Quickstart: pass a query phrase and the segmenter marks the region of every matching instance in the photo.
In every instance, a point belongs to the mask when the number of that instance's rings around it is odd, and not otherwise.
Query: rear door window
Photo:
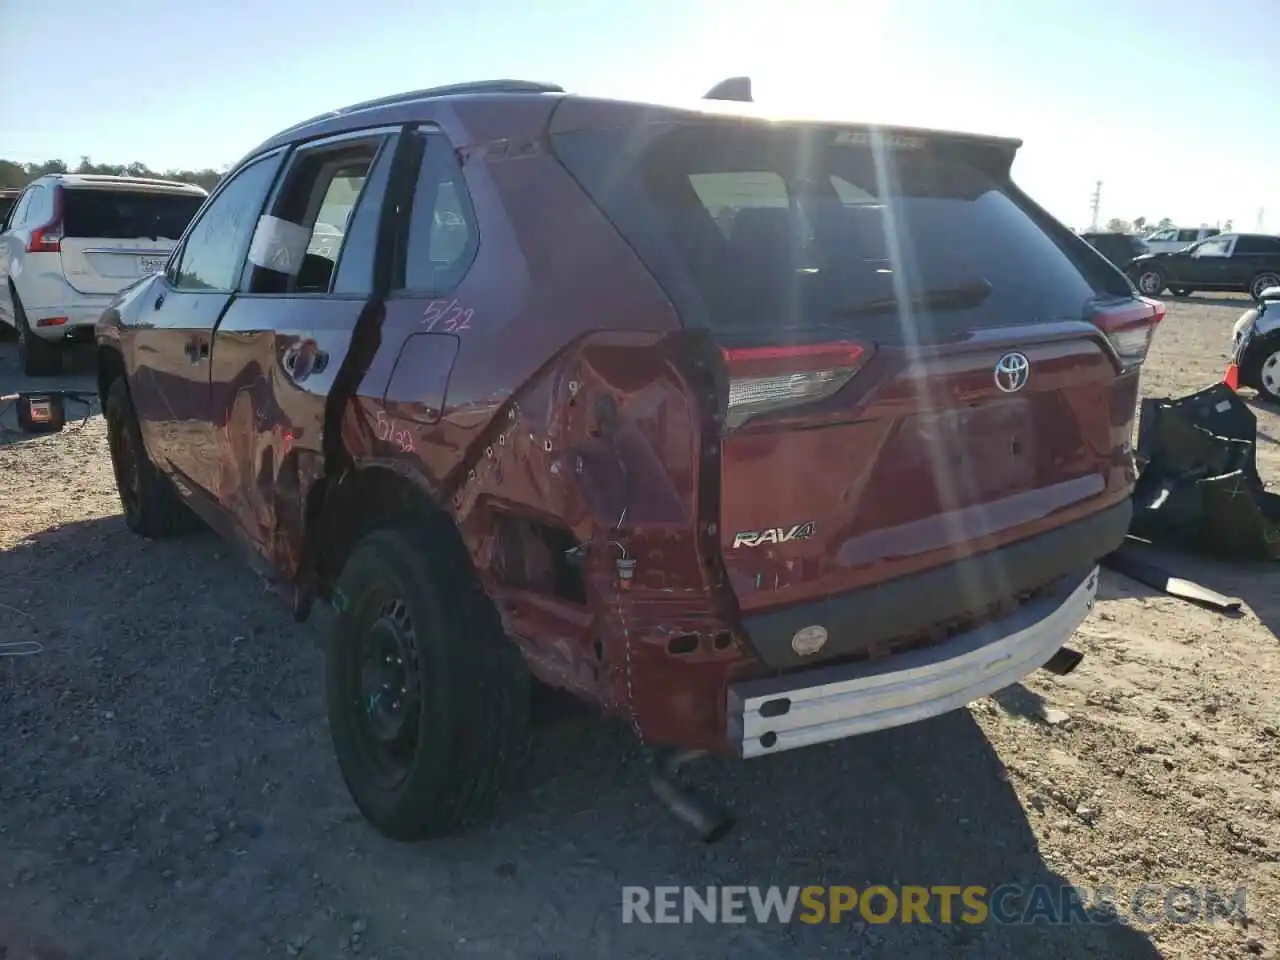
[[[1230,251],[1231,243],[1231,237],[1218,237],[1201,242],[1195,249],[1195,255],[1202,258],[1221,257],[1227,256]]]
[[[306,244],[286,269],[259,263],[253,266],[249,283],[250,293],[325,293],[330,290],[339,257],[346,245],[348,229],[375,163],[390,137],[382,133],[370,133],[299,149],[291,162],[280,190],[272,205],[272,215],[289,226],[289,232],[301,237]]]
[[[178,240],[204,201],[204,196],[151,192],[74,188],[65,188],[63,194],[63,227],[65,236],[74,238]]]
[[[1123,294],[1122,277],[1060,227],[1026,208],[1007,180],[1008,158],[995,158],[990,147],[967,142],[912,140],[903,148],[873,150],[867,141],[818,127],[781,129],[692,122],[646,137],[627,130],[564,133],[556,137],[556,152],[660,278],[689,322],[704,323],[724,337],[855,336],[896,343],[960,336],[971,329],[1080,318],[1088,302],[1104,291]]]

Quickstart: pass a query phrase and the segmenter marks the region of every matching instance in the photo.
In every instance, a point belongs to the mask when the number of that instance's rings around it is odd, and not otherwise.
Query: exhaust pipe
[[[654,755],[650,762],[649,784],[654,793],[675,817],[691,829],[700,840],[709,844],[721,839],[734,827],[735,821],[729,813],[710,800],[683,786],[676,779],[679,768],[691,761],[705,755],[704,750],[675,751],[663,750]]]
[[[1064,676],[1072,672],[1083,659],[1083,654],[1064,645],[1057,651],[1053,655],[1041,668],[1059,676]]]

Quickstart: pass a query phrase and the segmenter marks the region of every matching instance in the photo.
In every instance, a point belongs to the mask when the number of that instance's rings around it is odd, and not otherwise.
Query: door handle
[[[282,364],[287,374],[295,381],[304,380],[313,373],[319,373],[327,366],[328,352],[320,349],[314,340],[308,339],[297,343],[287,349],[282,359]]]
[[[163,290],[157,296],[154,302],[153,309],[159,310],[163,304],[165,297]]]
[[[184,352],[191,363],[198,363],[209,356],[209,342],[202,337],[188,339],[184,347]]]

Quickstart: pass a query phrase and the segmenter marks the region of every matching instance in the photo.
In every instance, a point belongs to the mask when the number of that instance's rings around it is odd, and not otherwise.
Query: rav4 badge
[[[822,625],[811,625],[802,628],[794,634],[791,643],[793,651],[799,656],[808,656],[817,653],[825,644],[828,638],[828,631]]]
[[[743,531],[735,533],[732,548],[736,549],[743,547],[755,547],[767,544],[779,544],[810,539],[816,532],[816,524],[811,520],[793,526],[789,528],[777,527],[759,531]]]

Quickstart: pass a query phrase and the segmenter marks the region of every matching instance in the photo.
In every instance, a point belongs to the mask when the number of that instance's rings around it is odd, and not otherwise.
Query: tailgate
[[[79,292],[87,294],[113,294],[140,277],[163,270],[169,254],[175,245],[175,241],[140,238],[125,240],[105,238],[64,238],[60,243],[63,271],[69,284]]]
[[[203,195],[96,187],[63,187],[61,196],[63,237],[60,244],[63,272],[69,284],[79,292],[87,294],[113,294],[141,276],[162,270],[169,255],[193,215],[204,199]]]
[[[719,515],[716,520],[725,565],[739,609],[745,616],[867,589],[1044,534],[1122,503],[1129,493],[1128,442],[1136,403],[1137,373],[1160,311],[1137,300],[1121,272],[1027,199],[1008,179],[1016,142],[951,134],[689,116],[644,115],[630,128],[593,123],[592,112],[566,104],[560,108],[556,152],[662,282],[688,326],[706,329],[722,372]],[[1078,571],[1089,543],[1052,562],[1042,571],[1046,578]],[[966,612],[962,593],[931,613],[938,623]],[[1097,559],[1113,547],[1113,522],[1097,540]],[[999,564],[983,563],[981,577],[999,576]],[[994,595],[974,584],[973,597]]]

